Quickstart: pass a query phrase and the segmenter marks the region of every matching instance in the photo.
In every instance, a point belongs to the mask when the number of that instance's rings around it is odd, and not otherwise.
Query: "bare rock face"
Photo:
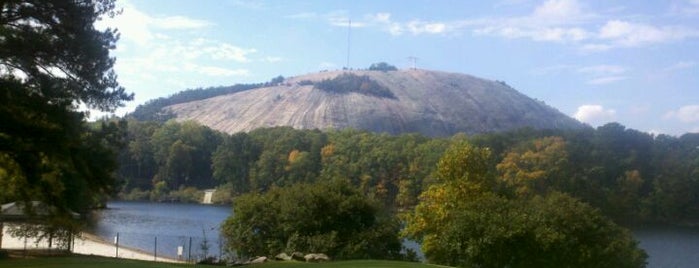
[[[352,128],[394,134],[415,132],[430,136],[448,136],[462,131],[469,134],[503,131],[526,127],[541,129],[567,129],[584,127],[581,123],[540,102],[527,97],[502,82],[492,81],[461,74],[421,70],[385,71],[346,71],[324,72],[289,78],[279,85],[249,90],[202,100],[168,106],[166,110],[174,113],[178,121],[193,120],[217,130],[230,133],[250,131],[261,127],[290,126],[299,129],[333,129]],[[390,91],[392,98],[361,94],[361,87],[355,91],[339,93],[320,89],[313,85],[327,79],[332,79],[347,73],[367,77]]]

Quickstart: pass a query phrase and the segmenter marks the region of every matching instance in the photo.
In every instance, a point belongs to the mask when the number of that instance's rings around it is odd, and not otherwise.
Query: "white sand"
[[[115,245],[96,236],[91,234],[84,233],[74,238],[74,244],[73,253],[87,255],[93,255],[111,257],[115,257],[117,251]],[[25,239],[12,237],[7,231],[7,228],[4,228],[0,248],[5,249],[24,249],[26,244],[26,249],[48,249],[48,242],[44,241],[37,243],[32,239],[27,239],[25,245]],[[175,263],[184,262],[179,260],[158,256],[156,260],[151,252],[146,252],[136,249],[120,246],[118,250],[118,258],[143,260]]]

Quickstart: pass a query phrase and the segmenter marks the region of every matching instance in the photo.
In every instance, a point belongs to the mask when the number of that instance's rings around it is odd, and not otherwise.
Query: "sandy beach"
[[[113,257],[151,261],[175,263],[184,263],[184,261],[159,256],[155,258],[152,252],[146,252],[141,250],[125,247],[120,245],[118,251],[118,257],[116,246],[112,243],[92,234],[83,233],[74,238],[73,249],[73,253],[87,255],[92,255],[109,257]],[[7,232],[7,228],[4,228],[0,248],[5,249],[48,249],[48,241],[42,241],[37,243],[32,239],[14,238]]]

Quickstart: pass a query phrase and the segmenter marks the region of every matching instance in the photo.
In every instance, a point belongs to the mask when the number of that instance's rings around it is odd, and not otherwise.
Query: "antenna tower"
[[[411,56],[407,58],[411,63],[412,68],[410,69],[414,70],[418,69],[416,67],[416,63],[418,58],[414,57],[415,56]]]
[[[350,43],[351,25],[351,19],[349,19],[348,23],[348,27],[347,44],[347,54],[346,69],[348,69],[350,68],[349,64],[350,56]]]

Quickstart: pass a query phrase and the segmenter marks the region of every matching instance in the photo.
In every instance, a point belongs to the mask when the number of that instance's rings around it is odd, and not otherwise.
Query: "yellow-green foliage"
[[[405,235],[422,243],[422,249],[428,261],[439,264],[466,267],[644,267],[647,256],[633,239],[629,231],[618,226],[595,209],[566,194],[552,191],[540,195],[534,192],[523,195],[509,195],[513,188],[520,189],[524,183],[508,183],[503,186],[497,183],[502,180],[490,175],[489,150],[478,148],[464,142],[457,142],[445,152],[438,166],[439,183],[432,185],[420,195],[420,202],[406,218]],[[555,138],[548,145],[561,144]]]

